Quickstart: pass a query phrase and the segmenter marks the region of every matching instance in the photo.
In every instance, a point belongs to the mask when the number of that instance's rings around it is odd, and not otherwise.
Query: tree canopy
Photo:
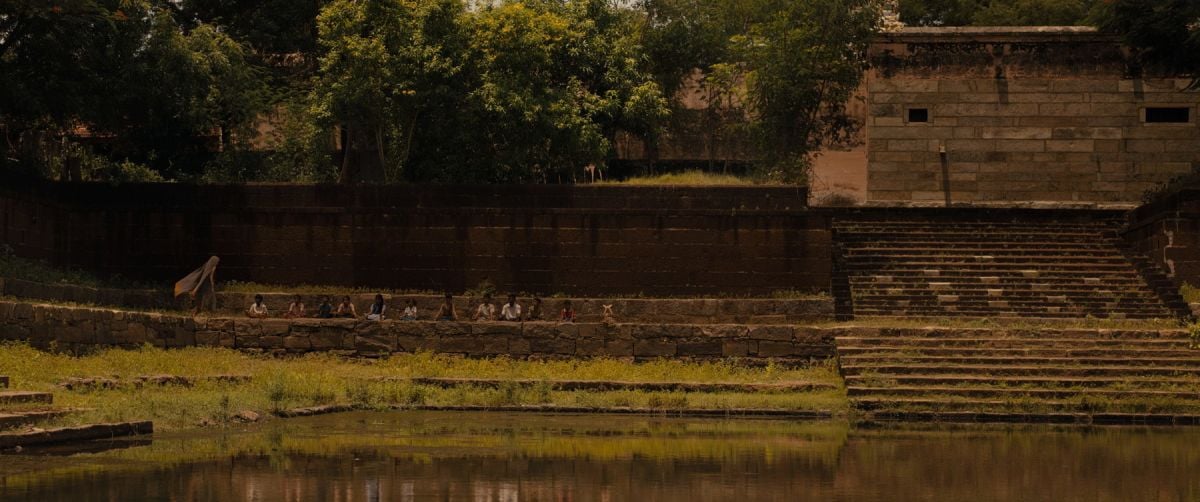
[[[965,26],[969,25],[988,26],[1069,25],[1090,24],[1089,16],[1097,4],[1102,3],[1097,0],[899,0],[900,20],[906,24],[918,26]]]
[[[589,165],[602,166],[612,157],[619,132],[643,138],[652,146],[678,111],[679,89],[698,73],[716,106],[709,111],[759,142],[764,173],[796,180],[809,153],[853,128],[840,107],[860,78],[863,48],[879,15],[869,0],[645,0],[635,3],[607,0],[514,0],[487,2],[460,0],[269,0],[258,2],[223,0],[11,0],[0,8],[0,149],[3,165],[64,179],[278,180],[533,182],[569,181]]]

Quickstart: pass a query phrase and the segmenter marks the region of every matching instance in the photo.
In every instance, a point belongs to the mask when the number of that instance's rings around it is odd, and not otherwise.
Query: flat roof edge
[[[969,27],[907,27],[894,31],[880,33],[875,42],[889,43],[946,43],[979,42],[1107,42],[1117,43],[1122,40],[1119,36],[1101,32],[1095,27],[1083,26],[971,26]]]

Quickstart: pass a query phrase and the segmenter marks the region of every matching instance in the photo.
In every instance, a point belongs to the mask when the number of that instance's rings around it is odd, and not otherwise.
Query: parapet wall
[[[834,356],[833,339],[838,329],[767,325],[715,325],[529,322],[525,323],[479,323],[422,321],[296,320],[260,320],[240,318],[197,318],[175,315],[0,301],[0,340],[24,340],[37,347],[82,352],[102,347],[137,347],[147,344],[159,347],[215,346],[280,354],[291,354],[322,351],[361,356],[380,356],[392,353],[421,351],[477,357],[506,356],[517,358],[574,358],[607,357],[637,360],[664,358],[741,361],[753,364],[771,361],[799,364]]]
[[[806,190],[795,187],[705,187],[683,188],[545,185],[491,186],[186,185],[182,184],[35,184],[0,191],[5,213],[3,239],[23,256],[46,259],[58,265],[170,284],[214,255],[222,257],[216,279],[278,284],[321,284],[393,289],[465,291],[488,279],[501,291],[514,290],[540,294],[690,296],[719,293],[724,296],[768,296],[776,290],[828,290],[830,278],[829,215],[805,208]]]
[[[1088,28],[1041,27],[1037,28],[911,28],[881,35],[871,47],[872,70],[867,77],[868,196],[871,201],[940,201],[1006,203],[1028,201],[1058,201],[1137,204],[1146,190],[1200,165],[1200,92],[1186,89],[1192,81],[1137,66],[1116,38]],[[1149,123],[1146,116],[1147,107],[1178,107],[1190,110],[1190,119],[1183,123]]]
[[[1200,187],[1185,189],[1135,210],[1129,214],[1129,223],[1124,235],[1127,241],[1138,251],[1156,261],[1172,280],[1181,285],[1186,283],[1200,288]]]

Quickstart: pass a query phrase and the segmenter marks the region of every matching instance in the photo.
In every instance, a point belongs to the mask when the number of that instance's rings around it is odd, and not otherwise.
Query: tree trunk
[[[357,123],[348,123],[344,125],[345,139],[343,146],[344,156],[339,182],[344,184],[359,183],[378,183],[384,181],[383,168],[384,159],[381,132]]]

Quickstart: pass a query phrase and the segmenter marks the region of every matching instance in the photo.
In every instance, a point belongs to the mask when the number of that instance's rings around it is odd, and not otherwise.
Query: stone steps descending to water
[[[939,420],[971,420],[986,417],[986,421],[1044,421],[1034,417],[1060,413],[1096,418],[1097,422],[1117,419],[1101,415],[1133,413],[1142,418],[1200,414],[1200,350],[1194,349],[1186,330],[1063,329],[998,328],[984,329],[927,328],[923,329],[881,329],[878,334],[849,333],[836,338],[839,362],[852,407],[866,414],[869,419],[888,420],[927,416]]]
[[[835,271],[847,287],[835,288],[839,316],[902,317],[947,317],[1098,318],[1163,319],[1188,315],[1177,289],[1150,261],[1129,251],[1117,235],[1122,220],[1109,213],[1012,212],[936,213],[865,211],[836,218],[832,224],[837,255]]]

